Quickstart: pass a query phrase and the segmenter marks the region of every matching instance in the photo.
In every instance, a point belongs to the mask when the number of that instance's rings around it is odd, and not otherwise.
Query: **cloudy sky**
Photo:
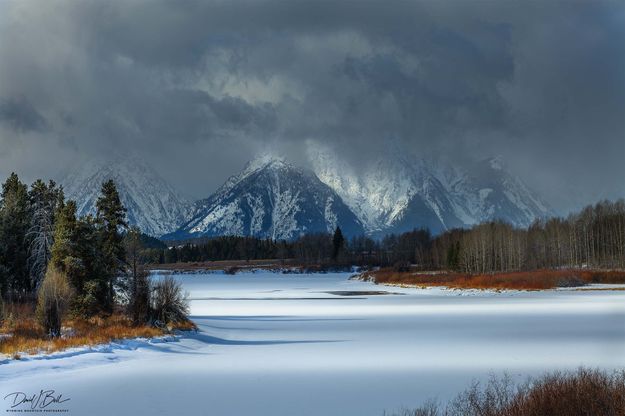
[[[392,139],[413,153],[471,160],[501,153],[508,165],[562,212],[601,198],[625,197],[625,4],[621,1],[375,1],[155,1],[0,0],[0,176],[16,171],[26,180],[59,175],[66,168],[96,155],[138,154],[159,168],[163,176],[191,197],[205,197],[256,153],[271,147],[298,161],[307,142],[332,143],[346,157],[365,161]]]

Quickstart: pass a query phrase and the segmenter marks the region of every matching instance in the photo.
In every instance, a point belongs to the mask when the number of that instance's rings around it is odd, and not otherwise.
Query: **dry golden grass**
[[[87,319],[74,318],[65,320],[63,324],[63,333],[61,337],[52,339],[47,336],[35,318],[34,305],[30,304],[21,304],[19,305],[10,305],[7,309],[12,318],[6,320],[4,324],[0,329],[0,334],[6,334],[0,338],[0,353],[16,358],[23,354],[49,353],[73,347],[88,346],[107,343],[116,340],[141,337],[148,338],[164,335],[167,331],[147,325],[134,326],[130,319],[121,314],[116,314],[106,317],[94,317]],[[167,328],[169,330],[193,330],[196,326],[190,321]]]
[[[174,330],[172,329],[183,331],[193,331],[197,330],[197,327],[192,321],[188,320],[188,321],[176,323],[175,327],[174,327],[169,330]]]
[[[420,272],[400,272],[390,269],[384,269],[366,273],[365,277],[372,278],[377,284],[393,284],[413,286],[443,286],[452,288],[469,289],[520,290],[540,290],[571,286],[580,286],[591,283],[618,284],[625,284],[625,271],[567,270],[539,270],[524,272],[518,272],[483,274],[475,275],[451,272],[430,273]]]

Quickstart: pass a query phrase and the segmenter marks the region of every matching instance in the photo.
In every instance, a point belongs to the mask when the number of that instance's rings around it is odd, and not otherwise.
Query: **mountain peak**
[[[336,157],[319,157],[312,159],[315,172],[323,182],[333,188],[356,214],[370,233],[378,234],[407,231],[416,227],[426,227],[435,233],[457,227],[466,227],[480,222],[501,219],[517,226],[526,226],[535,219],[545,217],[550,211],[546,204],[517,178],[507,172],[501,155],[463,166],[444,160],[429,159],[425,160],[409,154],[397,154],[390,150],[380,155],[375,162],[363,167],[363,171],[358,173]]]
[[[62,181],[67,198],[77,201],[77,215],[82,216],[96,213],[96,202],[99,196],[102,183],[107,180],[111,179],[115,182],[122,202],[127,209],[127,216],[129,224],[138,226],[144,233],[154,236],[158,236],[175,230],[191,214],[192,206],[186,199],[181,196],[148,164],[137,156],[129,155],[112,159],[100,158],[94,158],[81,165],[73,171],[68,173]]]
[[[322,182],[311,172],[296,167],[286,162],[284,158],[273,155],[264,155],[249,162],[241,173],[230,178],[212,195],[198,204],[198,211],[180,230],[163,238],[182,239],[192,237],[205,237],[223,235],[248,235],[262,238],[283,239],[289,240],[308,233],[332,232],[338,224],[346,235],[359,235],[365,232],[362,225],[353,213],[333,190]]]
[[[498,155],[485,159],[485,162],[492,168],[490,169],[501,171],[505,169],[505,164],[504,159],[502,155]]]
[[[243,171],[254,171],[266,168],[278,168],[291,167],[293,166],[286,162],[286,157],[272,153],[267,152],[259,155],[247,163]]]

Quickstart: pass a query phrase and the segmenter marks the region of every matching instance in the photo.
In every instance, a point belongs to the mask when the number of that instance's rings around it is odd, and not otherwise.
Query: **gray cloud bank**
[[[61,168],[94,155],[137,152],[160,168],[164,176],[192,196],[205,197],[258,151],[273,147],[302,162],[305,144],[311,140],[331,144],[347,159],[366,161],[392,140],[421,155],[445,155],[458,161],[502,154],[510,166],[563,212],[600,198],[625,197],[625,5],[619,1],[503,2],[313,1],[73,1],[0,1],[0,175],[16,170],[27,179],[58,174]]]

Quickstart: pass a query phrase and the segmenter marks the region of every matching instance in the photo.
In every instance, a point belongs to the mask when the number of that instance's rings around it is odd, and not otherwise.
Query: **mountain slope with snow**
[[[523,228],[536,219],[552,214],[550,208],[520,180],[505,170],[500,159],[493,158],[461,168],[443,161],[427,160],[404,154],[392,148],[376,160],[356,169],[327,149],[316,146],[309,149],[309,157],[314,171],[320,180],[336,191],[362,222],[368,233],[376,235],[407,231],[417,227],[426,227],[436,234],[452,228],[469,226],[483,221],[503,220]]]
[[[164,238],[171,239],[225,235],[242,235],[278,239],[292,239],[308,233],[325,232],[332,232],[338,224],[347,236],[362,234],[364,230],[360,222],[338,195],[329,187],[321,182],[312,172],[296,167],[279,158],[266,156],[254,160],[248,164],[242,172],[232,177],[210,197],[197,203],[197,210],[193,218],[174,233],[164,236]]]
[[[446,189],[455,205],[467,215],[470,220],[469,225],[481,222],[495,220],[502,220],[520,227],[528,227],[536,218],[544,218],[555,214],[553,210],[534,192],[525,185],[521,179],[509,173],[500,157],[494,157],[470,164],[465,168],[447,168],[446,174],[439,168],[432,171]]]
[[[61,181],[64,187],[66,197],[77,202],[77,215],[82,216],[96,213],[96,202],[99,196],[102,183],[107,180],[111,179],[115,181],[122,203],[127,209],[127,217],[129,224],[138,226],[144,233],[154,236],[159,236],[174,231],[191,215],[193,208],[192,204],[178,194],[155,170],[138,158],[126,157],[118,157],[114,160],[91,160],[70,173]]]

